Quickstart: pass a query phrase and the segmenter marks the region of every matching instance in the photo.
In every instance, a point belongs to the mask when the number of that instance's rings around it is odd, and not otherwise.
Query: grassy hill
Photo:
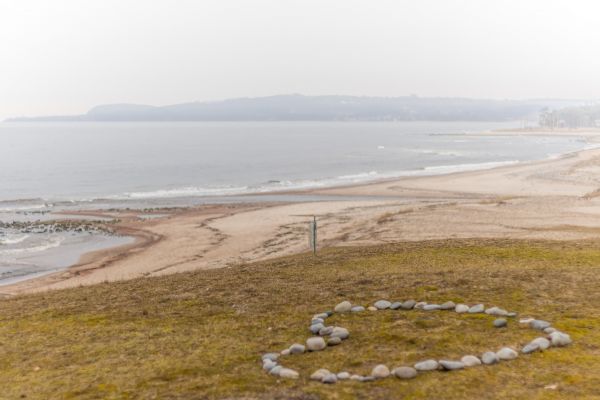
[[[246,266],[111,283],[0,300],[0,398],[167,399],[254,398],[339,399],[364,398],[523,398],[534,399],[600,397],[600,247],[598,242],[571,243],[479,240],[407,243],[367,248],[340,248],[324,250],[318,257],[306,254]],[[518,311],[521,316],[543,317],[572,336],[574,345],[521,356],[517,360],[460,371],[423,373],[409,382],[391,378],[371,383],[343,382],[328,386],[307,380],[309,375],[318,368],[367,374],[375,364],[384,363],[391,367],[407,365],[426,358],[455,358],[508,346],[521,346],[539,335],[511,320],[507,329],[492,329],[493,317],[485,315],[458,315],[452,312],[384,311],[332,316],[328,322],[349,328],[352,336],[341,345],[320,352],[289,357],[285,364],[301,373],[300,380],[278,380],[261,370],[260,354],[283,349],[295,342],[303,343],[309,335],[307,328],[311,315],[331,308],[342,299],[365,305],[383,298],[391,300],[413,299],[434,302],[450,300],[471,304],[484,303]]]

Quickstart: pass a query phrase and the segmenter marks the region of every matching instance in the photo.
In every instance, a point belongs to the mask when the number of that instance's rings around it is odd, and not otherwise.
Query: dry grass
[[[532,399],[600,397],[600,244],[591,242],[571,243],[476,240],[395,244],[381,247],[327,249],[317,257],[302,255],[239,267],[104,284],[0,301],[0,398],[48,399],[53,398],[145,398],[170,399],[249,398],[347,399],[356,398],[527,398]],[[349,328],[352,337],[341,345],[322,352],[290,357],[285,364],[302,372],[298,381],[280,381],[262,372],[259,357],[265,351],[280,350],[294,342],[303,342],[308,336],[307,324],[312,314],[328,309],[345,298],[362,305],[380,298],[395,300],[414,299],[435,302],[450,300],[500,306],[528,315],[546,318],[572,335],[575,342],[570,348],[554,349],[491,367],[480,367],[452,373],[426,373],[411,381],[389,379],[369,384],[349,382],[328,386],[309,381],[306,376],[319,367],[367,374],[375,363],[384,362],[392,367],[427,358],[456,358],[464,354],[495,350],[504,345],[521,346],[536,336],[536,332],[510,324],[508,330],[491,328],[492,316],[459,316],[448,312],[386,311],[331,317],[332,322]],[[543,388],[556,383],[556,390]]]

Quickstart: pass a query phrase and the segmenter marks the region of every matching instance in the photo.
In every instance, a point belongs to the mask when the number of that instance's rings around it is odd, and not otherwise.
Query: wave
[[[20,248],[16,248],[6,249],[0,250],[0,256],[15,255],[26,253],[36,253],[60,246],[63,241],[63,237],[59,237],[47,241],[47,242],[33,246]]]
[[[16,244],[22,242],[31,236],[26,234],[24,235],[19,235],[21,236],[15,235],[8,235],[8,237],[2,238],[0,238],[0,245],[5,245]]]

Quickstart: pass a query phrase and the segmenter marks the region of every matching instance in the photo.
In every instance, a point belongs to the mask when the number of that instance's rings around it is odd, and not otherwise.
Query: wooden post
[[[313,216],[313,225],[312,223],[313,231],[312,237],[313,241],[313,254],[316,255],[317,249],[317,227],[316,216]]]

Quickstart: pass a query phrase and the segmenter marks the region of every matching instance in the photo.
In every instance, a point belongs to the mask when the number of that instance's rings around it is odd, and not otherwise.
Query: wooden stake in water
[[[317,249],[317,227],[316,216],[313,216],[313,220],[309,224],[309,245],[312,250],[313,250],[313,254],[316,255]]]

